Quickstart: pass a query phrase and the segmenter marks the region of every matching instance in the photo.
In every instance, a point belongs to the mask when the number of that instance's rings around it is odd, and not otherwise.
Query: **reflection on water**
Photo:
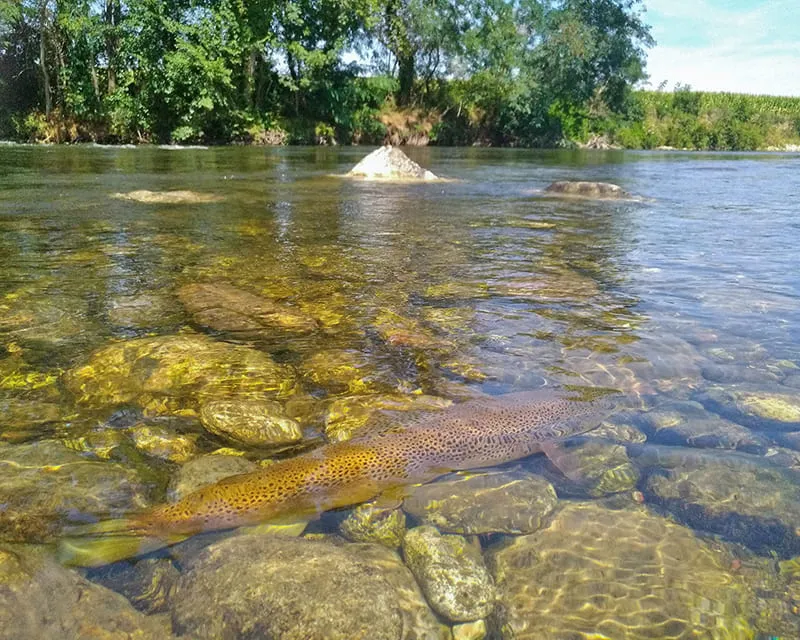
[[[422,637],[588,638],[800,636],[800,478],[800,269],[793,195],[800,190],[797,157],[776,155],[638,154],[419,149],[413,159],[454,181],[405,185],[335,179],[364,154],[356,149],[223,149],[195,150],[8,147],[0,148],[0,540],[0,581],[23,585],[11,595],[0,595],[5,608],[51,609],[62,628],[140,629],[143,637]],[[501,394],[545,385],[579,385],[622,390],[626,406],[596,430],[504,470],[443,480],[406,500],[325,515],[299,539],[244,535],[192,539],[163,554],[88,572],[91,582],[55,564],[47,544],[59,538],[64,525],[120,516],[327,441],[347,440],[389,409],[398,420],[485,394]],[[648,199],[642,202],[560,200],[531,194],[562,179],[605,180]],[[13,637],[41,637],[51,632],[44,621],[39,629],[6,626]],[[180,198],[111,197],[145,191],[186,193]],[[37,601],[44,589],[63,592],[65,602]],[[115,599],[109,589],[126,595],[134,609]]]

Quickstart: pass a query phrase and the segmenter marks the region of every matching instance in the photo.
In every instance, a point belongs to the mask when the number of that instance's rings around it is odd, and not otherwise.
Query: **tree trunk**
[[[47,67],[46,42],[47,20],[47,0],[42,0],[40,7],[40,18],[39,22],[40,34],[40,65],[42,73],[46,116],[49,117],[52,110],[52,93],[49,74]]]
[[[397,100],[399,106],[407,106],[412,103],[413,95],[413,88],[415,77],[415,58],[413,54],[403,53],[398,56],[398,70],[399,88]]]
[[[119,24],[121,16],[121,9],[119,0],[106,0],[105,7],[104,17],[106,25],[106,33],[105,37],[107,64],[108,64],[107,75],[107,90],[109,95],[115,91],[117,86],[116,63],[118,44],[117,28]]]

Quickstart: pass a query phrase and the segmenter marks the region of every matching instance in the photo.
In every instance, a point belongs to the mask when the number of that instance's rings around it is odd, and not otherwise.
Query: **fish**
[[[304,524],[326,511],[351,506],[385,496],[402,496],[405,488],[425,483],[447,473],[494,466],[543,452],[547,444],[581,434],[597,426],[616,406],[612,399],[601,394],[554,389],[540,389],[466,401],[439,412],[432,412],[388,422],[347,441],[329,444],[249,473],[232,476],[199,489],[175,503],[159,505],[130,517],[91,524],[78,534],[64,538],[59,545],[59,558],[64,564],[76,566],[100,566],[160,549],[201,533],[245,527],[254,527],[268,523],[280,525]]]

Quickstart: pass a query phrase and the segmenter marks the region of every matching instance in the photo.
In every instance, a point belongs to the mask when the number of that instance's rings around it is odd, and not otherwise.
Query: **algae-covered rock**
[[[347,176],[360,177],[372,179],[417,180],[438,180],[437,176],[431,172],[422,168],[399,149],[390,145],[386,145],[368,154],[348,172]]]
[[[215,483],[226,477],[250,472],[257,469],[257,465],[253,462],[239,456],[210,454],[195,458],[183,465],[170,482],[168,490],[168,496],[171,501],[177,501],[203,486]]]
[[[174,326],[180,322],[179,306],[170,298],[165,295],[149,293],[127,296],[120,296],[109,301],[107,315],[111,323],[120,327],[136,329],[153,329]]]
[[[491,533],[506,533],[510,534],[529,533],[540,528],[557,503],[556,493],[552,485],[540,476],[521,471],[466,474],[450,476],[442,480],[416,488],[403,504],[403,510],[428,524],[433,525],[442,531],[469,535]]]
[[[403,543],[403,556],[431,606],[437,613],[454,622],[474,621],[491,614],[495,604],[495,591],[493,581],[484,564],[480,549],[468,543],[463,536],[448,534],[442,535],[435,527],[423,526],[408,530]]]
[[[772,371],[755,367],[735,364],[718,364],[710,363],[702,368],[702,374],[705,379],[712,382],[728,384],[745,383],[763,384],[774,383],[780,381],[781,377]]]
[[[177,630],[196,638],[264,637],[269,638],[320,640],[349,640],[355,638],[388,639],[443,638],[442,631],[432,612],[427,608],[412,575],[395,553],[378,545],[336,545],[324,540],[252,535],[232,538],[211,545],[192,560],[177,585],[172,602],[173,621]]]
[[[624,446],[591,438],[575,438],[562,443],[554,443],[547,449],[547,459],[540,458],[533,467],[542,471],[556,486],[559,491],[569,495],[589,495],[593,497],[599,497],[632,489],[639,480],[639,471],[631,462]],[[553,475],[548,469],[552,465],[559,471]]]
[[[126,513],[146,507],[152,489],[135,470],[113,463],[88,460],[55,441],[42,441],[21,445],[0,445],[0,505],[0,538],[14,541],[35,542],[52,540],[64,524],[85,522],[93,517],[120,517]]]
[[[752,638],[755,634],[748,624],[748,591],[740,579],[728,569],[732,559],[696,537],[690,530],[642,510],[611,511],[595,503],[572,503],[560,510],[546,529],[516,539],[491,551],[488,558],[497,586],[499,604],[491,624],[499,638],[550,640],[603,637],[618,640],[637,640],[641,638]]]
[[[392,346],[440,351],[449,351],[453,349],[453,344],[438,336],[431,330],[415,319],[401,315],[384,308],[376,317],[374,321],[374,327],[382,339]]]
[[[198,434],[178,434],[167,428],[159,425],[140,424],[126,430],[138,450],[150,456],[179,464],[185,463],[198,454],[197,442]]]
[[[118,562],[99,569],[89,571],[87,576],[90,580],[122,595],[137,609],[147,614],[161,613],[167,610],[169,596],[180,575],[177,568],[169,558],[144,558],[131,563],[127,562]]]
[[[207,193],[203,193],[187,190],[159,191],[141,190],[136,190],[125,193],[117,193],[111,194],[112,198],[148,204],[200,204],[213,203],[222,201],[224,197],[218,194]]]
[[[79,639],[88,638],[154,640],[166,640],[173,637],[168,619],[147,616],[135,610],[123,596],[87,580],[74,571],[65,569],[52,559],[44,548],[37,548],[5,545],[0,548],[0,640],[40,640],[48,638]]]
[[[281,404],[273,401],[243,398],[225,400],[214,400],[203,404],[200,411],[200,418],[203,425],[210,432],[235,443],[251,446],[278,449],[300,442],[303,435],[298,423],[287,416]]]
[[[764,453],[770,444],[765,438],[752,432],[747,428],[706,411],[701,404],[694,402],[673,402],[661,405],[657,408],[637,417],[636,422],[641,425],[649,440],[656,444],[683,445],[702,448],[734,449],[754,453]]]
[[[644,491],[649,500],[663,507],[691,526],[716,533],[763,553],[775,551],[783,555],[800,554],[800,475],[774,466],[755,456],[717,454],[713,456],[692,456],[662,472],[652,472],[646,482]]]
[[[296,383],[291,368],[275,363],[267,354],[244,346],[215,341],[203,335],[187,334],[137,339],[112,344],[94,352],[85,364],[69,371],[63,379],[79,404],[92,408],[99,408],[130,404],[143,408],[148,415],[194,414],[202,401],[249,393],[273,396],[289,393]]]
[[[617,185],[609,183],[585,181],[558,181],[551,184],[545,189],[545,193],[552,195],[561,195],[597,199],[629,199],[633,196]]]
[[[731,388],[715,387],[699,395],[697,399],[709,409],[740,424],[755,429],[771,429],[791,431],[800,429],[800,393],[773,387],[740,386]]]
[[[292,307],[249,292],[224,282],[196,283],[185,285],[178,290],[178,297],[194,321],[198,324],[218,331],[235,334],[241,337],[270,338],[286,334],[305,334],[314,331],[320,327],[313,318]]]
[[[487,635],[487,626],[485,620],[480,620],[476,621],[454,625],[452,628],[453,640],[484,640]]]
[[[355,542],[374,542],[393,549],[399,548],[402,543],[406,530],[406,521],[405,514],[400,509],[384,508],[371,503],[367,503],[354,508],[339,525],[341,534],[346,538]]]
[[[396,412],[391,417],[402,424],[402,412],[417,411],[434,411],[443,409],[453,405],[451,400],[434,396],[415,394],[368,394],[337,398],[329,404],[324,416],[325,434],[332,441],[348,440],[362,428],[369,428],[371,423],[377,421],[385,421],[387,418],[384,412]]]
[[[62,422],[64,411],[62,406],[56,403],[16,397],[0,398],[0,436],[5,438],[6,434],[42,430]]]

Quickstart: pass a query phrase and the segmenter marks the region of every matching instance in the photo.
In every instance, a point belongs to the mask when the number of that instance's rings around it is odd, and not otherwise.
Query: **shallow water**
[[[560,499],[538,532],[482,535],[480,542],[504,606],[488,616],[489,631],[500,637],[702,637],[799,637],[792,558],[800,553],[800,260],[796,194],[800,192],[800,155],[587,152],[413,148],[408,155],[450,182],[404,185],[339,178],[366,153],[366,149],[135,149],[2,146],[0,150],[0,439],[0,490],[7,507],[0,519],[0,539],[15,543],[53,541],[63,520],[81,522],[160,500],[186,461],[227,446],[257,462],[348,435],[366,421],[370,408],[429,409],[475,396],[564,384],[619,389],[628,408],[607,421],[602,431],[568,445],[562,466],[533,457],[513,471],[547,477]],[[303,441],[268,447],[203,426],[202,408],[215,400],[268,398],[299,425]],[[642,198],[639,202],[544,198],[539,191],[555,180],[607,180]],[[55,481],[44,472],[24,479],[21,471],[75,463],[31,446],[52,440],[102,471]],[[62,482],[93,488],[93,481],[137,485],[125,496],[103,494],[95,502],[41,500],[35,491],[59,493]],[[185,190],[220,197],[215,201],[185,204],[145,203],[114,196],[139,191]],[[174,632],[198,632],[182,598],[193,590],[182,582],[167,606]],[[527,545],[547,559],[531,567],[503,557]],[[338,513],[314,525],[314,533],[332,534],[343,516]],[[260,299],[274,305],[269,322],[252,318]],[[171,561],[185,582],[192,562]],[[172,353],[179,342],[198,356],[193,360]],[[560,526],[574,535],[558,549]],[[308,596],[322,618],[327,605]],[[669,586],[684,595],[673,599],[661,592]],[[231,637],[251,637],[234,625]],[[445,626],[460,624],[438,612]]]

